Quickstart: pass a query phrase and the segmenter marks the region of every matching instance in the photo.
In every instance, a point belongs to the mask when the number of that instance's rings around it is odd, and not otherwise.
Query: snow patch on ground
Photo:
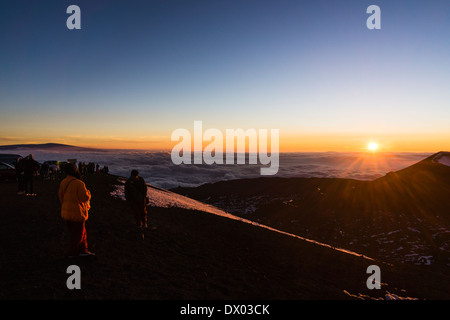
[[[176,194],[172,192],[149,185],[148,186],[147,191],[147,195],[150,201],[149,205],[153,207],[160,207],[164,208],[177,207],[186,209],[203,211],[215,214],[226,214],[225,212],[213,206]],[[121,184],[115,186],[116,188],[111,194],[112,196],[120,199],[125,200],[124,184],[126,180],[120,179],[117,181]]]
[[[356,294],[351,293],[346,290],[342,291],[349,296],[355,298],[363,300],[418,300],[417,298],[400,296],[396,294],[391,293],[388,291],[385,292],[384,298],[382,297],[377,297],[379,298],[368,296],[370,295],[365,295],[360,293]]]
[[[433,162],[435,162],[448,166],[450,166],[450,152],[441,152],[437,154],[432,158]]]

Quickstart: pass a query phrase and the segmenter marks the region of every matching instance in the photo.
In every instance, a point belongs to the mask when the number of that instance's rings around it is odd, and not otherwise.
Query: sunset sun
[[[368,150],[372,151],[376,151],[378,148],[378,144],[374,142],[370,142],[368,145]]]

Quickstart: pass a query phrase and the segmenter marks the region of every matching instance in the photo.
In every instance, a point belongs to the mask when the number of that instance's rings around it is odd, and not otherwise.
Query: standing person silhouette
[[[125,184],[125,197],[131,208],[135,218],[136,224],[139,228],[148,228],[147,221],[147,211],[146,207],[147,203],[147,186],[144,179],[140,177],[138,171],[134,169]]]
[[[37,196],[34,192],[34,176],[36,172],[39,168],[40,166],[38,162],[34,160],[33,156],[34,155],[30,154],[22,160],[23,176],[23,184],[25,192],[26,195]]]
[[[14,162],[16,173],[16,177],[18,184],[18,190],[17,194],[20,195],[21,195],[25,194],[24,189],[23,177],[24,173],[23,168],[23,159],[24,158],[20,157]]]
[[[69,233],[69,238],[68,253],[69,257],[84,256],[94,256],[95,254],[88,251],[87,235],[85,226],[85,222],[88,218],[88,213],[90,206],[91,193],[86,187],[83,181],[80,180],[80,174],[76,165],[72,163],[69,163],[65,166],[64,171],[67,176],[61,182],[58,194],[61,204],[61,218],[66,221]]]

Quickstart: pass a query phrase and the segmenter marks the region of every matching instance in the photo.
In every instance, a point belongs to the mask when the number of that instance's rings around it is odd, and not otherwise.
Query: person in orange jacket
[[[75,164],[70,163],[65,166],[66,177],[61,181],[58,193],[61,204],[61,218],[66,221],[69,233],[69,240],[68,253],[69,257],[84,256],[92,256],[96,254],[88,251],[87,235],[85,226],[85,222],[88,218],[88,213],[90,206],[91,193],[86,187],[83,181],[80,180],[80,174]]]

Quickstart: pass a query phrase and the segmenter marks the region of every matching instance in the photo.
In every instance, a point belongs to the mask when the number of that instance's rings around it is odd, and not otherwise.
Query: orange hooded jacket
[[[64,179],[61,182],[58,194],[61,204],[61,216],[64,220],[81,222],[88,219],[88,213],[90,206],[91,193],[86,187],[83,181],[71,176],[69,176]]]

